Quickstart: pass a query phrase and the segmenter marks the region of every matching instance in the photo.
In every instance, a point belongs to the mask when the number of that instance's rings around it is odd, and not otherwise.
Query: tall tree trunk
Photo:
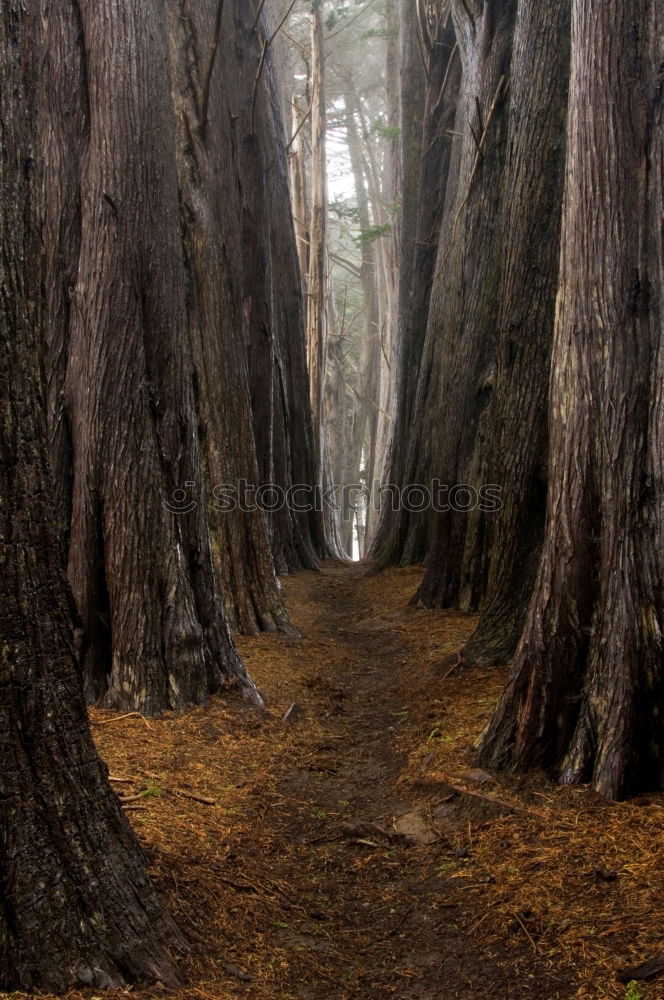
[[[375,453],[379,388],[378,381],[380,370],[380,313],[378,299],[376,248],[373,242],[367,245],[361,244],[360,280],[364,310],[363,334],[360,349],[354,416],[349,442],[348,476],[344,483],[348,486],[359,484],[364,452],[367,457],[368,486],[371,491],[373,476],[373,457]],[[355,114],[355,104],[359,99],[351,81],[348,82],[348,93],[344,95],[345,126],[347,143],[354,182],[360,231],[366,233],[370,230],[372,222],[363,166],[362,143]]]
[[[353,480],[353,432],[359,407],[356,399],[352,399],[347,382],[346,367],[343,346],[343,330],[340,331],[330,288],[328,295],[327,317],[328,331],[327,359],[325,385],[325,433],[329,457],[329,471],[331,483],[335,485],[334,504],[339,508],[334,521],[333,532],[337,537],[344,555],[350,557],[352,550],[353,517],[349,487]]]
[[[85,1],[70,9],[68,4],[50,6],[45,24],[47,80],[42,89],[41,138],[46,158],[44,240],[47,255],[49,312],[68,321],[67,330],[51,327],[48,337],[52,381],[48,398],[62,519],[69,519],[68,569],[80,619],[79,646],[88,697],[108,705],[153,713],[197,704],[226,683],[239,683],[253,693],[230,637],[213,570],[197,439],[190,352],[186,332],[184,286],[163,11],[156,0],[138,6],[106,0],[93,4]],[[188,483],[200,488],[190,504],[178,502]],[[64,448],[66,420],[72,448]]]
[[[326,145],[327,138],[325,49],[323,19],[323,0],[311,0],[311,194],[309,220],[308,271],[306,285],[307,309],[306,338],[315,449],[318,464],[320,494],[324,499],[322,511],[325,549],[327,554],[341,558],[345,556],[342,534],[341,511],[335,501],[328,503],[325,498],[331,496],[336,486],[332,473],[332,455],[325,424],[325,388],[329,349],[329,332],[328,328],[330,303],[327,237],[327,217],[328,207]]]
[[[239,61],[237,77],[243,81],[244,113],[238,126],[243,130],[239,167],[243,204],[243,297],[249,325],[249,368],[254,430],[260,481],[275,486],[275,507],[266,514],[276,568],[283,573],[316,566],[323,547],[321,519],[317,511],[306,512],[297,501],[297,488],[317,483],[306,359],[304,298],[291,209],[281,83],[275,33],[278,26],[269,4],[254,3],[254,10],[241,0],[236,0],[236,32],[244,41],[244,58]],[[295,502],[278,500],[295,496]]]
[[[499,513],[471,512],[467,549],[475,549],[473,534],[487,532],[490,544],[490,563],[487,590],[477,631],[463,651],[465,659],[485,664],[505,663],[513,654],[520,635],[535,576],[543,537],[546,505],[547,401],[559,263],[565,152],[565,130],[569,77],[569,47],[571,0],[522,0],[519,7],[512,64],[506,198],[495,389],[488,411],[488,442],[481,482],[500,485],[502,508]],[[461,578],[472,573],[464,566]]]
[[[290,165],[290,172],[296,240],[301,274],[304,278],[309,274],[309,232],[310,228],[309,201],[306,166],[306,149],[304,129],[307,112],[303,110],[298,95],[294,95]]]
[[[429,23],[422,44],[427,60],[427,70],[424,76],[417,34],[419,30],[416,4],[407,4],[401,8],[402,58],[402,96],[401,101],[403,177],[402,218],[398,243],[400,255],[396,346],[392,363],[396,368],[395,407],[383,481],[403,488],[409,482],[409,470],[418,465],[414,455],[419,452],[418,436],[413,431],[412,423],[417,383],[427,325],[430,297],[453,144],[449,131],[453,129],[461,71],[448,4],[441,2],[435,8],[435,19]],[[408,555],[403,551],[410,522],[410,512],[404,509],[394,510],[387,503],[381,510],[372,552],[379,568],[424,556],[423,546],[415,544]]]
[[[42,408],[41,337],[43,322],[38,209],[40,161],[33,158],[36,146],[34,98],[43,66],[39,41],[46,9],[15,2],[0,7],[0,118],[3,128],[3,154],[0,158],[0,262],[3,292],[0,303],[0,619],[0,990],[65,990],[72,986],[119,987],[134,979],[158,979],[172,988],[178,984],[172,956],[187,949],[183,938],[163,908],[147,875],[144,856],[110,785],[91,738],[73,644],[71,603],[68,599],[61,549],[53,535],[54,511],[46,457],[46,415]]]
[[[427,606],[451,606],[459,601],[468,513],[459,511],[467,501],[467,495],[453,492],[462,483],[478,489],[475,472],[481,466],[487,431],[482,417],[491,396],[495,375],[495,325],[501,269],[501,194],[506,150],[509,71],[517,0],[488,0],[482,3],[453,0],[452,11],[463,72],[455,132],[462,133],[458,177],[454,198],[449,198],[440,241],[418,392],[419,410],[414,423],[420,435],[419,481],[436,478],[450,491],[442,496],[434,512],[411,520],[411,534],[418,537],[418,523],[431,518],[428,570],[416,598]],[[475,608],[486,583],[486,550],[483,538],[477,538],[478,551],[472,554],[472,579],[464,581],[468,605]]]
[[[380,241],[389,270],[390,298],[383,316],[379,318],[378,337],[374,340],[373,409],[371,416],[372,433],[366,464],[366,476],[369,489],[372,493],[383,480],[386,465],[396,403],[397,371],[396,359],[398,326],[399,258],[399,234],[397,206],[400,198],[401,117],[400,113],[401,87],[399,60],[400,51],[399,24],[396,0],[387,0],[385,7],[385,28],[387,35],[385,79],[387,124],[389,132],[384,158],[382,191],[391,228],[389,238]],[[369,548],[377,526],[377,504],[374,499],[366,508],[365,549]]]
[[[255,305],[244,296],[242,195],[237,144],[255,141],[244,132],[254,115],[254,96],[243,65],[248,58],[256,75],[259,60],[248,53],[246,28],[234,5],[214,0],[170,0],[168,5],[171,70],[177,129],[176,149],[185,258],[188,278],[187,315],[195,369],[199,425],[206,474],[213,496],[210,515],[214,562],[232,627],[244,632],[292,630],[276,577],[265,515],[255,491],[260,482],[252,415],[247,352],[252,316],[260,323],[260,292]],[[254,196],[264,199],[264,179],[252,176],[247,183]],[[274,392],[271,357],[265,373],[267,398]],[[234,497],[220,492],[226,488],[238,490]]]
[[[664,252],[661,224],[664,152],[663,90],[664,36],[660,0],[574,0],[566,183],[563,219],[561,269],[550,395],[550,462],[546,535],[535,588],[510,680],[482,743],[482,760],[491,765],[556,765],[563,784],[589,780],[603,796],[615,797],[641,787],[660,786],[664,755],[664,683],[662,637],[664,622],[664,461],[663,456],[664,396],[662,392]]]
[[[322,0],[312,0],[311,29],[312,68],[311,73],[311,195],[309,241],[309,265],[307,289],[307,346],[315,440],[318,456],[322,461],[324,450],[324,391],[327,350],[327,198],[326,131],[325,57],[322,12]]]

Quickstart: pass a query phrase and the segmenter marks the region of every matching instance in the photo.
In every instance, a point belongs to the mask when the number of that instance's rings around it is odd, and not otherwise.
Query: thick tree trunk
[[[407,4],[401,7],[402,59],[401,113],[402,129],[402,218],[398,240],[400,253],[396,344],[392,363],[397,369],[392,430],[382,479],[403,489],[418,465],[419,441],[412,424],[415,396],[427,325],[430,297],[453,144],[449,131],[453,129],[461,69],[447,3],[440,3],[423,39],[423,47],[427,60],[427,70],[425,78],[417,38],[418,27],[416,4]],[[379,568],[423,558],[423,546],[415,543],[406,556],[404,546],[410,522],[410,512],[403,509],[393,511],[389,504],[382,507],[371,552]]]
[[[664,396],[662,392],[664,251],[661,228],[664,150],[663,89],[664,39],[660,0],[574,0],[567,167],[563,222],[561,270],[550,396],[550,473],[546,534],[537,580],[510,681],[482,743],[482,760],[492,765],[557,765],[563,784],[589,780],[602,795],[613,798],[637,788],[660,785],[664,755],[663,592]]]
[[[264,484],[260,482],[252,415],[247,352],[252,322],[260,323],[260,313],[265,305],[258,290],[255,303],[243,295],[243,235],[248,235],[252,221],[247,215],[243,229],[239,144],[256,142],[245,130],[254,116],[254,95],[242,63],[249,58],[256,79],[259,60],[247,52],[246,11],[240,16],[234,6],[214,0],[170,0],[168,7],[172,86],[177,125],[176,149],[185,258],[188,279],[187,316],[195,369],[200,438],[207,479],[212,493],[210,520],[214,562],[231,625],[243,632],[292,630],[276,577],[265,515],[256,489]],[[266,212],[264,178],[255,176],[260,164],[252,162],[248,188],[262,203],[256,206],[259,215]],[[260,428],[270,434],[272,401],[275,390],[271,356],[264,371],[269,426]],[[225,493],[226,489],[236,490],[235,496]]]
[[[0,990],[65,990],[71,986],[118,987],[134,979],[158,979],[170,986],[178,985],[172,956],[187,949],[183,938],[162,907],[146,873],[145,860],[97,756],[89,731],[79,671],[73,648],[72,615],[60,549],[53,536],[54,514],[46,457],[46,414],[42,411],[41,350],[42,311],[37,177],[43,163],[32,158],[36,147],[34,98],[43,64],[38,43],[45,10],[31,4],[29,16],[18,1],[0,7],[0,118],[3,130],[3,154],[0,158],[0,263],[3,290],[0,307],[0,640]]]
[[[46,157],[44,225],[50,314],[69,321],[65,335],[52,324],[48,337],[51,370],[50,417],[62,521],[70,513],[68,558],[69,576],[81,621],[79,646],[88,697],[108,705],[153,713],[199,703],[230,680],[251,689],[230,637],[213,570],[197,440],[191,362],[186,332],[184,285],[163,12],[157,0],[138,5],[105,2],[50,6],[45,24],[47,80],[42,91],[41,140]],[[177,500],[188,483],[199,489],[190,508]]]
[[[420,523],[431,520],[427,573],[418,591],[417,600],[429,607],[451,606],[459,601],[468,512],[458,512],[467,503],[467,495],[454,493],[455,487],[468,484],[478,490],[475,472],[482,464],[486,431],[482,416],[491,396],[495,375],[495,326],[501,270],[502,185],[506,151],[509,72],[517,0],[487,0],[483,3],[453,0],[452,9],[463,74],[455,131],[461,133],[458,178],[454,198],[448,198],[448,210],[442,227],[431,299],[428,327],[418,389],[418,411],[414,423],[420,434],[419,480],[437,478],[449,492],[441,496],[438,508],[411,521],[411,532],[416,538]],[[472,579],[464,580],[467,606],[476,607],[485,587],[486,551],[483,538],[477,538],[478,551],[472,555]]]
[[[481,482],[501,486],[501,512],[473,511],[469,516],[466,552],[481,548],[477,535],[486,532],[490,546],[489,577],[478,630],[464,649],[465,659],[485,664],[505,663],[513,654],[520,635],[535,576],[543,537],[546,501],[547,401],[559,263],[565,152],[565,130],[569,77],[569,45],[571,0],[522,0],[519,7],[512,64],[505,217],[495,388],[487,413],[488,439]],[[462,567],[462,601],[464,577],[472,577],[472,567]]]

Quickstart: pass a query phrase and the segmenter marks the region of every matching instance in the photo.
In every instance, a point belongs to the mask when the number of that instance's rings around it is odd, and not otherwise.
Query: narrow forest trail
[[[503,682],[499,671],[449,672],[456,650],[473,629],[473,618],[407,606],[422,574],[414,568],[368,577],[363,567],[330,563],[319,573],[303,573],[284,582],[289,610],[302,629],[302,639],[267,634],[239,640],[246,664],[266,695],[271,710],[266,718],[217,698],[208,706],[155,722],[93,711],[97,742],[128,801],[129,815],[148,853],[153,876],[193,945],[179,997],[215,1000],[243,996],[257,1000],[481,1000],[625,997],[625,987],[615,980],[616,967],[656,953],[652,919],[662,902],[656,845],[664,830],[661,805],[651,799],[610,806],[586,790],[555,789],[544,778],[491,781],[473,770],[469,746],[489,716]],[[657,986],[643,986],[643,1000],[658,1000]],[[295,702],[289,722],[282,718]]]

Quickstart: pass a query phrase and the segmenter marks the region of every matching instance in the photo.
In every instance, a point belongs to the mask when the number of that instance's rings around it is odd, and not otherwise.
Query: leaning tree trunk
[[[664,755],[663,707],[664,551],[664,395],[662,391],[664,251],[661,227],[664,153],[663,88],[664,38],[660,0],[574,0],[567,167],[563,220],[561,270],[550,396],[550,472],[546,535],[537,580],[510,681],[482,742],[482,758],[487,765],[556,765],[562,784],[589,780],[602,795],[612,798],[639,788],[660,785]]]
[[[0,117],[3,127],[3,154],[0,160],[0,264],[3,290],[0,309],[0,631],[0,990],[63,990],[76,986],[93,986],[98,990],[119,987],[134,979],[157,979],[169,986],[178,986],[172,955],[187,950],[183,938],[163,908],[148,877],[144,857],[108,780],[91,738],[73,642],[71,605],[68,597],[61,549],[54,538],[54,510],[46,458],[46,415],[43,411],[44,387],[41,382],[41,244],[35,210],[39,186],[36,175],[33,99],[44,64],[38,42],[45,10],[35,3],[27,14],[18,1],[0,7]]]
[[[560,237],[565,155],[565,130],[569,75],[569,45],[571,0],[520,0],[512,63],[505,216],[495,388],[487,416],[488,440],[481,482],[500,485],[500,512],[470,512],[466,550],[475,548],[477,535],[486,532],[490,540],[490,562],[487,590],[477,631],[463,650],[464,659],[485,665],[503,663],[513,655],[520,636],[536,571],[543,537],[546,502],[547,423],[546,410],[560,252]]]
[[[69,576],[80,618],[79,649],[88,697],[111,706],[153,713],[197,704],[227,682],[240,683],[253,694],[230,637],[213,570],[197,439],[190,350],[187,341],[183,271],[163,11],[158,1],[51,4],[44,20],[44,74],[40,110],[40,142],[45,157],[43,241],[48,262],[46,280],[51,323],[48,331],[49,405],[62,530],[68,542]]]
[[[418,391],[418,411],[414,421],[421,438],[420,468],[445,487],[432,515],[422,514],[422,522],[430,518],[428,569],[416,597],[428,607],[451,606],[459,601],[467,522],[467,495],[455,488],[467,484],[478,489],[475,471],[481,464],[486,437],[482,417],[491,395],[495,374],[495,326],[501,270],[501,240],[502,190],[506,148],[509,75],[516,0],[488,0],[482,3],[453,0],[452,9],[463,74],[455,131],[461,133],[458,184],[442,227]],[[468,607],[476,606],[485,586],[486,552],[483,538],[477,538],[471,581],[464,580]]]
[[[233,6],[214,0],[168,0],[172,89],[177,121],[176,148],[185,261],[188,277],[187,316],[195,369],[199,426],[206,475],[213,495],[210,517],[214,562],[232,627],[244,632],[292,630],[277,581],[259,487],[269,485],[260,482],[253,425],[246,345],[249,339],[252,305],[243,296],[243,241],[242,196],[237,143],[244,141],[245,103],[253,98],[239,64],[247,55],[247,40]],[[272,369],[268,368],[264,390],[268,397],[273,391]],[[251,191],[264,194],[261,178]],[[252,59],[255,77],[259,65]]]

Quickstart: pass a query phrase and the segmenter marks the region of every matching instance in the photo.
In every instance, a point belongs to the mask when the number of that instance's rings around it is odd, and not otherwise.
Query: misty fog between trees
[[[419,565],[411,606],[470,618],[472,630],[429,683],[436,699],[446,676],[505,668],[505,683],[483,731],[471,732],[473,766],[490,775],[546,772],[551,785],[588,786],[608,801],[661,792],[664,774],[664,5],[659,0],[98,0],[0,0],[0,332],[1,336],[0,989],[13,990],[107,989],[142,980],[178,987],[189,934],[151,882],[142,849],[93,741],[86,707],[153,720],[216,703],[269,720],[272,707],[237,648],[238,637],[269,633],[292,649],[308,637],[286,600],[283,580],[340,566],[349,581]],[[362,665],[350,653],[345,682],[355,685]]]

